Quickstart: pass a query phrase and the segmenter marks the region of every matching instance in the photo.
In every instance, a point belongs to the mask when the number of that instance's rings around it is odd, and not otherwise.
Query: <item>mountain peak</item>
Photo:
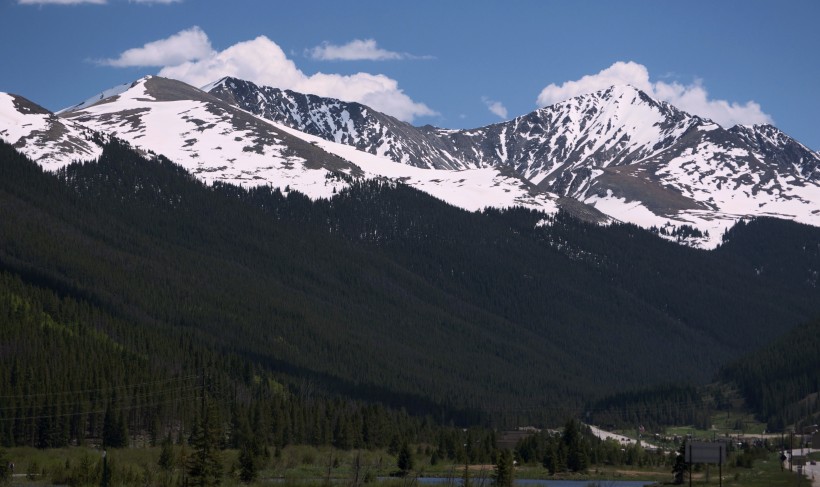
[[[631,84],[616,84],[590,93],[579,95],[559,103],[562,103],[575,100],[592,99],[604,100],[615,103],[626,103],[630,104],[645,103],[652,105],[658,105],[661,103],[650,96],[647,93]]]
[[[652,119],[650,124],[658,122],[657,118],[691,118],[693,117],[664,102],[656,100],[643,91],[629,84],[621,84],[612,86],[593,92],[580,95],[541,108],[535,112],[545,115],[551,112],[573,113],[583,113],[590,116],[595,112],[606,118],[631,118],[637,116],[646,119]]]
[[[224,76],[224,77],[200,87],[201,90],[205,92],[210,92],[219,87],[223,87],[230,83],[241,82],[245,81],[229,76]]]
[[[599,92],[604,92],[616,97],[631,96],[638,96],[645,97],[651,100],[651,98],[642,90],[638,88],[631,84],[616,84],[602,90],[599,90]]]
[[[46,169],[57,169],[77,160],[89,160],[98,157],[101,152],[99,135],[78,124],[62,120],[51,112],[21,96],[0,93],[0,138],[10,144],[30,158],[37,161]]]
[[[208,93],[176,80],[150,76],[105,91],[66,111],[58,118],[47,112],[37,122],[38,131],[26,129],[9,141],[35,149],[28,134],[49,135],[47,118],[78,124],[124,139],[145,150],[163,154],[207,181],[219,180],[253,184],[289,185],[306,194],[330,197],[336,185],[326,171],[398,179],[456,204],[456,194],[481,194],[481,200],[523,205],[553,211],[558,197],[575,200],[573,208],[642,226],[666,229],[687,226],[712,235],[696,243],[708,247],[717,245],[723,231],[741,217],[775,216],[820,226],[820,157],[771,125],[738,126],[728,129],[657,100],[633,85],[618,85],[566,100],[505,122],[467,130],[414,127],[360,104],[257,85],[234,77],[224,77],[203,87]],[[28,111],[8,108],[18,119]],[[0,126],[0,134],[8,140],[9,129]],[[481,179],[481,191],[468,186]]]
[[[105,90],[77,104],[60,110],[56,112],[58,115],[64,113],[83,109],[103,101],[119,95],[132,88],[139,83],[143,81],[149,77],[145,77],[136,81],[115,86]]]
[[[447,169],[498,168],[519,177],[536,188],[593,205],[607,215],[647,227],[694,226],[713,236],[701,245],[716,246],[723,231],[746,210],[751,215],[764,214],[820,223],[820,212],[811,213],[813,197],[805,191],[776,184],[778,178],[797,176],[800,181],[815,177],[817,155],[789,142],[783,133],[763,125],[752,129],[727,130],[712,121],[684,112],[630,84],[615,85],[545,107],[508,121],[468,130],[418,128],[394,122],[374,110],[332,99],[260,87],[237,81],[232,87],[224,84],[211,92],[249,111],[305,132],[401,163],[426,168]]]

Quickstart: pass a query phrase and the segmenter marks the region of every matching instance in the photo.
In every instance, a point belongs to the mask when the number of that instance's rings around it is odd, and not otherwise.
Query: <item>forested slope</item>
[[[705,381],[727,360],[764,343],[818,312],[820,294],[812,282],[790,277],[816,265],[816,255],[794,247],[784,259],[799,263],[778,273],[761,273],[746,250],[757,238],[758,221],[731,240],[734,247],[709,252],[678,246],[631,225],[595,226],[560,214],[554,218],[524,210],[464,212],[404,186],[375,181],[357,182],[331,200],[311,201],[298,193],[259,188],[249,190],[225,185],[206,186],[162,158],[146,160],[118,142],[111,142],[98,162],[72,165],[55,175],[45,173],[4,144],[0,148],[0,265],[8,283],[65,300],[91,314],[74,319],[101,338],[95,344],[65,340],[70,349],[103,348],[104,361],[128,363],[119,379],[67,379],[62,387],[72,392],[144,377],[162,380],[204,373],[224,383],[216,389],[225,394],[233,380],[252,392],[252,375],[332,394],[395,405],[445,418],[480,411],[502,421],[551,418],[561,420],[586,400],[626,389],[677,380]],[[820,241],[819,229],[787,223],[780,230],[786,240],[795,231],[815,244]],[[27,327],[28,340],[46,340],[46,327]],[[35,359],[23,349],[0,359],[24,362]],[[88,362],[66,358],[66,369],[93,370]],[[29,382],[41,384],[45,366],[33,369]],[[12,390],[12,380],[5,375],[4,390]]]
[[[785,426],[809,426],[816,423],[820,416],[820,356],[820,320],[815,320],[794,328],[775,342],[752,352],[740,359],[722,368],[720,375],[722,379],[736,383],[751,409],[764,421],[768,422],[769,429],[773,431],[782,431]]]

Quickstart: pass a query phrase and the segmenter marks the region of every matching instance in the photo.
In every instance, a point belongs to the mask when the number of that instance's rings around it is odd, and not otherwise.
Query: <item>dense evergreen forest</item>
[[[659,450],[649,451],[638,442],[632,442],[627,446],[613,439],[603,440],[596,437],[585,427],[574,419],[569,419],[561,430],[543,430],[520,441],[515,449],[515,457],[525,464],[541,464],[551,475],[567,472],[584,472],[594,465],[610,465],[640,467],[649,466],[672,466],[676,458],[675,453],[669,454]]]
[[[792,426],[799,433],[802,428],[818,424],[820,420],[820,352],[820,320],[816,320],[796,327],[769,345],[765,346],[722,368],[720,375],[722,379],[737,384],[749,406],[768,426],[770,431],[782,431],[785,426]]]
[[[19,278],[3,273],[0,277],[0,333],[3,352],[0,397],[0,445],[28,445],[44,448],[97,441],[111,447],[125,446],[132,440],[155,446],[169,435],[177,440],[187,439],[200,418],[200,402],[206,397],[216,406],[219,423],[227,426],[220,436],[227,439],[226,447],[239,448],[249,443],[277,448],[295,444],[330,445],[340,448],[397,448],[402,442],[411,441],[441,445],[441,458],[462,458],[466,455],[479,461],[489,461],[496,441],[487,430],[470,430],[467,435],[472,446],[465,452],[462,429],[445,428],[430,417],[412,416],[402,409],[316,393],[308,383],[290,389],[236,356],[224,356],[180,330],[169,335],[138,329],[98,309],[23,283]]]
[[[817,284],[819,229],[787,222],[751,221],[728,235],[726,244],[713,253],[679,246],[631,225],[596,226],[562,214],[551,216],[520,209],[467,213],[403,185],[380,181],[353,181],[332,200],[311,201],[299,193],[264,187],[249,189],[220,184],[208,187],[162,157],[145,159],[120,142],[111,141],[99,161],[73,165],[49,175],[5,144],[0,144],[0,397],[0,440],[7,444],[59,445],[128,431],[149,441],[192,428],[198,398],[210,396],[234,431],[264,431],[269,444],[307,443],[348,445],[389,444],[406,438],[436,440],[435,424],[557,425],[589,401],[624,390],[677,381],[705,382],[724,363],[773,339],[820,312]],[[767,252],[778,252],[777,261],[766,260]]]
[[[583,419],[589,423],[601,426],[607,429],[630,429],[642,427],[649,431],[662,431],[665,425],[693,425],[701,429],[709,429],[710,417],[712,413],[724,404],[718,401],[702,387],[696,387],[692,385],[663,384],[646,389],[626,391],[596,400],[586,407]]]

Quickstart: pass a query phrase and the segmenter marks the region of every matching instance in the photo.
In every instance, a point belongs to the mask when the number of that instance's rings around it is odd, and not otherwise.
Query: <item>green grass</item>
[[[285,484],[318,485],[329,481],[353,479],[357,476],[356,459],[358,455],[358,475],[360,479],[386,477],[397,470],[395,458],[383,451],[345,451],[305,446],[290,446],[275,454],[272,448],[269,456],[259,465],[258,478],[267,481],[274,479]],[[5,458],[16,465],[13,485],[28,486],[72,484],[78,486],[90,485],[96,486],[100,484],[102,465],[101,451],[93,448],[80,447],[40,450],[33,448],[20,447],[5,449]],[[162,471],[158,465],[160,447],[145,447],[108,450],[106,461],[113,474],[112,484],[135,487],[176,485],[184,474],[183,447],[175,446],[174,451],[176,467],[170,472]],[[224,474],[223,485],[238,485],[239,462],[237,450],[224,450],[221,454]],[[438,475],[437,470],[432,469],[422,461],[418,461],[417,470],[421,472],[430,471],[426,475]],[[192,453],[191,447],[186,447],[187,455]]]
[[[760,435],[765,433],[767,425],[756,420],[752,414],[743,412],[720,412],[713,415],[711,419],[712,426],[709,430],[695,428],[693,425],[671,427],[667,427],[665,433],[668,436],[678,436],[685,437],[692,434],[694,438],[701,439],[707,439],[748,435]],[[635,430],[622,432],[626,436],[635,437]]]
[[[781,465],[779,459],[779,453],[773,453],[766,461],[757,461],[751,469],[740,468],[728,469],[729,476],[724,478],[723,485],[730,485],[748,487],[761,487],[796,486],[798,482],[796,473],[787,471],[788,469],[781,470]],[[810,486],[810,483],[805,479],[800,482],[805,487]]]
[[[383,479],[396,471],[395,458],[384,451],[345,451],[304,446],[290,446],[275,455],[273,451],[265,464],[261,466],[255,485],[269,484],[273,481],[282,486],[318,487],[327,485],[328,481],[351,483],[356,474],[356,458],[359,457],[358,475],[360,480],[368,479],[380,486],[403,487],[416,482],[411,480],[417,476],[452,478],[460,479],[463,475],[463,466],[446,463],[431,466],[425,457],[417,455],[415,469],[409,479]],[[41,450],[30,448],[6,449],[6,458],[15,463],[14,486],[35,487],[74,483],[77,487],[98,486],[102,462],[99,450],[81,447]],[[114,472],[113,485],[128,487],[160,487],[179,484],[184,473],[180,467],[171,472],[163,472],[157,467],[160,448],[131,448],[118,450],[109,450],[107,459]],[[638,468],[593,466],[586,474],[567,474],[551,478],[541,466],[521,466],[516,469],[516,478],[523,479],[616,480],[645,480],[665,484],[673,481],[669,467]],[[723,467],[723,485],[743,487],[789,487],[797,485],[796,473],[782,470],[776,452],[764,460],[756,461],[753,468]],[[223,486],[239,486],[237,451],[227,450],[222,453],[224,471]],[[470,475],[475,482],[484,479],[484,485],[490,485],[493,471],[489,466],[471,466]],[[705,482],[705,468],[695,472],[692,485],[717,485],[718,468],[712,465],[710,483]],[[176,455],[180,453],[180,447],[175,447]],[[804,480],[802,485],[808,487],[808,482]]]
[[[766,430],[766,424],[756,420],[752,414],[744,412],[743,413],[733,412],[728,413],[723,412],[712,415],[712,431],[717,431],[723,433],[727,433],[731,435],[742,434],[758,435],[763,434]]]

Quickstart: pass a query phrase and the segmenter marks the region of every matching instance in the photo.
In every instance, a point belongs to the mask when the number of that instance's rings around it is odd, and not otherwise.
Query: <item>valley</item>
[[[710,432],[716,414],[737,414],[774,432],[807,427],[818,419],[816,350],[820,262],[817,155],[771,126],[720,128],[624,85],[567,101],[500,124],[464,131],[411,126],[361,105],[269,88],[227,77],[200,90],[175,80],[148,76],[55,114],[17,95],[0,95],[0,306],[2,326],[0,437],[12,456],[31,470],[23,483],[100,483],[105,475],[95,451],[111,449],[115,479],[123,485],[180,483],[196,458],[235,481],[362,482],[388,476],[462,478],[464,465],[492,465],[496,473],[512,455],[497,445],[501,432],[529,425],[539,433],[509,446],[521,477],[609,481],[635,471],[648,480],[669,479],[682,438],[659,449],[598,438],[571,417],[624,432],[639,426],[661,435],[674,426]],[[786,485],[794,476],[746,470],[772,461],[781,443],[741,445],[732,455],[734,481]],[[29,447],[51,451],[59,461],[45,460]],[[403,448],[420,463],[401,467]]]

